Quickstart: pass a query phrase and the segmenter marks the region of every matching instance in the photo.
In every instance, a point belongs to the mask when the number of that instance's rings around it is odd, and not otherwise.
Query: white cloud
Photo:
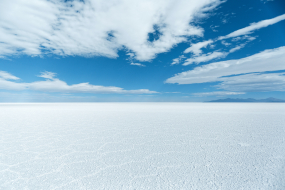
[[[187,40],[187,37],[196,35],[203,36],[203,29],[188,23],[193,23],[195,19],[204,16],[206,12],[211,10],[224,1],[218,0],[150,0],[124,0],[120,1],[114,0],[88,0],[82,1],[78,0],[70,1],[44,0],[1,0],[0,3],[0,56],[7,56],[17,54],[26,54],[32,56],[36,56],[48,53],[66,56],[71,56],[75,55],[84,56],[104,56],[114,58],[118,56],[117,51],[123,48],[126,48],[135,54],[135,59],[142,61],[148,61],[154,58],[157,54],[168,51],[175,45]],[[158,39],[152,42],[148,41],[148,34],[155,32],[155,28],[159,30],[160,35]]]
[[[263,1],[265,3],[271,1],[275,1],[273,0],[260,0]]]
[[[237,30],[225,36],[219,38],[220,40],[229,38],[236,37],[244,35],[251,34],[254,30],[258,30],[258,29],[266,27],[270,25],[272,25],[279,22],[283,20],[285,20],[285,14],[278,16],[274,18],[260,21],[256,23],[251,23],[250,26]]]
[[[0,89],[9,90],[25,90],[27,85],[24,83],[18,83],[13,81],[9,81],[3,78],[0,78]]]
[[[252,41],[256,39],[257,38],[252,36],[246,35],[242,36],[239,36],[231,39],[233,40],[231,41],[236,41],[234,42],[242,40]]]
[[[210,28],[211,28],[213,32],[217,32],[219,31],[215,29],[219,27],[219,26],[215,25],[217,26],[211,25]]]
[[[229,54],[239,50],[243,48],[244,48],[247,43],[247,42],[243,44],[242,44],[230,49],[229,52],[218,52],[220,51],[211,52],[207,54],[203,54],[199,56],[195,56],[188,59],[187,58],[184,64],[183,64],[184,66],[195,63],[198,64],[202,62],[205,62],[210,61],[214,59],[224,58],[228,56]],[[227,45],[227,43],[225,42],[221,44]]]
[[[151,94],[156,93],[158,92],[147,90],[149,89],[129,90],[124,90],[123,88],[111,86],[104,86],[94,85],[87,83],[81,83],[77,84],[69,85],[67,83],[56,78],[54,78],[55,74],[55,73],[50,72],[46,72],[42,73],[39,77],[42,77],[48,79],[44,81],[37,81],[29,83],[19,83],[12,81],[7,80],[10,79],[20,79],[18,78],[12,78],[15,76],[9,74],[9,73],[2,71],[0,73],[5,73],[4,77],[3,78],[1,74],[0,76],[0,89],[9,90],[32,90],[46,92],[51,92],[74,93],[107,93],[130,94]]]
[[[140,63],[132,63],[129,65],[141,66],[141,67],[145,67],[145,65]]]
[[[179,64],[185,57],[186,56],[182,55],[177,58],[173,59],[171,65]]]
[[[171,65],[179,64],[180,63],[180,59],[179,58],[175,58],[174,60],[173,58]]]
[[[222,23],[225,24],[229,21],[226,19],[222,19]]]
[[[26,84],[24,83],[17,83],[13,81],[9,81],[12,80],[18,80],[19,78],[15,76],[10,74],[10,73],[4,71],[0,71],[0,89],[13,90],[24,90],[26,88]]]
[[[194,93],[191,95],[198,96],[223,96],[234,95],[238,95],[245,94],[245,92],[238,92],[222,91],[214,91],[212,92],[208,92],[198,93]]]
[[[252,41],[256,39],[257,37],[248,36],[247,39],[248,41]],[[246,36],[247,36],[247,35],[246,34]]]
[[[130,57],[126,60],[134,60],[132,59],[136,56],[135,55],[134,53],[128,53],[125,55],[128,55]]]
[[[279,16],[272,19],[264,20],[257,23],[253,23],[249,26],[231,33],[225,36],[220,37],[216,39],[212,39],[194,44],[193,44],[188,48],[184,51],[184,53],[188,53],[193,52],[194,56],[186,60],[184,64],[182,65],[189,65],[189,64],[205,62],[215,59],[220,58],[224,58],[229,54],[234,52],[244,47],[247,43],[256,39],[256,37],[251,36],[247,35],[253,32],[253,31],[276,23],[280,21],[285,19],[285,14],[280,16]],[[239,45],[234,48],[230,49],[229,52],[221,52],[217,51],[211,52],[207,54],[202,54],[202,50],[200,49],[207,47],[209,44],[212,47],[216,46],[212,43],[218,42],[216,41],[222,40],[221,43],[222,44],[226,46],[232,45],[222,39],[226,39],[228,38],[232,38],[232,41],[235,42],[242,40],[246,40],[247,41],[243,44]],[[174,58],[172,64],[178,64],[182,61],[178,58]]]
[[[285,58],[285,46],[279,48],[267,50],[261,52],[248,57],[236,60],[231,60],[213,63],[195,68],[192,70],[180,73],[166,80],[166,83],[189,84],[210,82],[225,81],[226,76],[243,74],[255,72],[277,71],[281,70],[285,70],[285,66],[284,62]]]
[[[271,73],[267,74],[261,73],[263,74],[257,73],[251,73],[253,74],[248,74],[230,77],[227,77],[223,78],[223,82],[217,85],[216,87],[220,89],[238,91],[250,92],[251,91],[285,91],[285,73]]]
[[[200,43],[193,44],[188,48],[184,51],[184,53],[188,53],[192,52],[195,55],[199,55],[203,52],[202,51],[201,49],[206,47],[214,42],[213,40],[207,40],[209,41],[198,42]]]
[[[221,43],[226,46],[230,46],[232,44],[225,41],[222,41]]]
[[[48,79],[53,79],[56,75],[56,73],[45,71],[46,72],[42,72],[41,75],[37,76],[40,77]]]
[[[187,59],[186,60],[184,64],[183,65],[185,66],[190,64],[197,63],[197,64],[203,62],[205,62],[218,58],[226,57],[228,54],[227,52],[221,52],[215,51],[217,52],[212,52],[207,54],[203,54],[200,56],[195,57]]]
[[[8,80],[18,80],[19,78],[15,76],[11,75],[11,74],[4,71],[0,71],[0,78]]]
[[[163,92],[166,93],[170,93],[171,95],[171,93],[175,94],[182,93],[180,92]]]
[[[231,51],[228,52],[232,53],[241,49],[241,48],[245,47],[246,44],[243,44],[239,45],[229,50]]]

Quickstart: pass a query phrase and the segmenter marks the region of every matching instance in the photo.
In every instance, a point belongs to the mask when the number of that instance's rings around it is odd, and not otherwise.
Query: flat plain
[[[51,189],[65,190],[94,189],[122,189],[187,190],[241,190],[285,190],[285,104],[279,103],[0,103],[0,189],[30,190]]]

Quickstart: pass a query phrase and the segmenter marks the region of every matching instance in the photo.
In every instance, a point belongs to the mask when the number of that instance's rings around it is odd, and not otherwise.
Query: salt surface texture
[[[0,189],[13,189],[17,190],[28,189],[36,190],[43,189],[64,189],[68,190],[91,189],[150,189],[161,190],[174,189],[198,189],[202,190],[221,189],[227,190],[248,189],[272,189],[285,190],[285,104],[217,103],[68,103],[48,104],[0,104]]]

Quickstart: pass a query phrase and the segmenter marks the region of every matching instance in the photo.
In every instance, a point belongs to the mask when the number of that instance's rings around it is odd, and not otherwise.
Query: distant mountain
[[[237,98],[235,99],[231,98],[221,99],[209,101],[210,102],[285,102],[285,100],[273,98],[271,96],[270,98],[262,99],[252,99],[254,98],[242,99]]]

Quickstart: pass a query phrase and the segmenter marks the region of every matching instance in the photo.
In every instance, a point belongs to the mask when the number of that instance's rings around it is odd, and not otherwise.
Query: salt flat
[[[15,104],[1,103],[0,108],[0,189],[13,189],[17,190],[28,189],[36,190],[43,189],[64,189],[68,190],[91,189],[160,189],[164,190],[171,189],[198,189],[204,190],[219,189],[228,190],[285,189],[285,104],[265,103],[31,103]]]

